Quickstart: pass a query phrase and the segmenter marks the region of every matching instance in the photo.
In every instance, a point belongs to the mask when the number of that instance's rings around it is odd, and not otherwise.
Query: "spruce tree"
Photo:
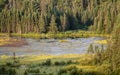
[[[55,17],[56,16],[52,15],[50,24],[49,31],[49,32],[56,33],[58,32],[58,30]]]
[[[41,33],[45,33],[46,32],[45,23],[43,16],[42,15],[40,16],[39,25],[40,23],[39,28],[40,28],[39,31]]]

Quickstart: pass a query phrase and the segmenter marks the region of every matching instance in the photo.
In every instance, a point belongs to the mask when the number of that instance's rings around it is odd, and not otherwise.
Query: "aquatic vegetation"
[[[96,44],[107,44],[107,40],[98,40],[93,42]]]
[[[23,39],[16,38],[4,37],[0,37],[0,46],[5,47],[3,46],[12,47],[16,47],[24,45],[27,45],[27,42]]]
[[[1,39],[0,37],[0,46],[7,45],[5,44],[10,44],[10,38],[6,37],[2,37]]]
[[[59,40],[59,42],[62,42],[60,43],[65,42],[69,42],[66,40]]]
[[[6,55],[2,55],[1,58],[3,59],[7,59],[9,57]]]

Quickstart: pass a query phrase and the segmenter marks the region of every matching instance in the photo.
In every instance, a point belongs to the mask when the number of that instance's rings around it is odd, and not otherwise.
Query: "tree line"
[[[0,32],[3,33],[5,32],[10,33],[46,33],[50,32],[55,33],[59,31],[59,32],[63,31],[62,32],[69,30],[72,30],[81,29],[85,30],[90,29],[88,30],[96,31],[99,33],[111,33],[115,25],[115,21],[117,16],[120,12],[120,8],[119,7],[120,1],[118,0],[0,0],[0,6],[1,10],[0,15]]]

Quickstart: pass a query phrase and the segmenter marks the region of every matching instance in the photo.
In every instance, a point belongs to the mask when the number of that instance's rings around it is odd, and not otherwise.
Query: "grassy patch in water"
[[[107,44],[107,40],[98,40],[93,42],[96,44]]]
[[[28,45],[28,44],[25,39],[17,38],[5,37],[0,37],[0,47],[19,47],[23,45]]]

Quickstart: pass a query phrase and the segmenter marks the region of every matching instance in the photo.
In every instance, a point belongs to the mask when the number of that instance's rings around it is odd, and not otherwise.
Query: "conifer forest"
[[[120,0],[0,0],[0,75],[120,75]]]

